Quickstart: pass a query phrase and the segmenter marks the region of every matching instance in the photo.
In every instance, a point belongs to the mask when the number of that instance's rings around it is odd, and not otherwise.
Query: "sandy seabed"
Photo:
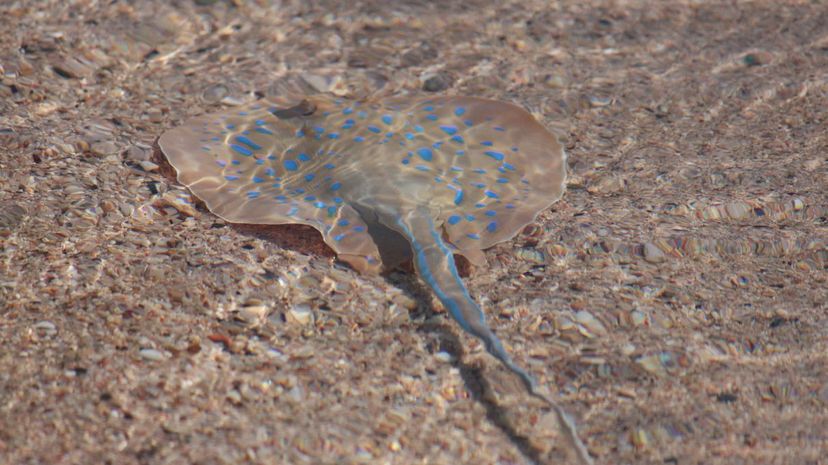
[[[152,148],[159,134],[192,116],[291,92],[330,92],[346,98],[428,94],[473,95],[513,101],[527,108],[566,142],[571,175],[565,197],[514,239],[487,250],[488,269],[465,267],[467,284],[515,358],[547,387],[578,422],[589,451],[599,464],[825,464],[828,448],[828,5],[818,1],[701,2],[569,1],[358,2],[172,1],[9,1],[0,6],[0,464],[271,464],[280,463],[483,464],[558,463],[567,455],[553,416],[452,322],[409,269],[383,277],[365,277],[336,262],[313,229],[290,227],[229,226],[205,210],[175,201],[188,194],[172,179]]]

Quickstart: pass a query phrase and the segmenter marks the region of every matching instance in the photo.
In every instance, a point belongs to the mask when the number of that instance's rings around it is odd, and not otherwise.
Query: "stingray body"
[[[566,173],[564,151],[556,138],[523,109],[509,103],[470,97],[395,98],[372,102],[358,102],[318,94],[291,106],[282,101],[263,101],[230,111],[198,117],[160,136],[159,144],[183,184],[205,203],[210,211],[230,222],[260,224],[302,223],[316,228],[339,258],[362,272],[375,273],[411,258],[420,277],[430,287],[454,319],[466,331],[481,339],[489,352],[522,378],[531,393],[536,394],[534,381],[528,373],[514,363],[485,321],[484,314],[469,294],[456,269],[453,254],[461,254],[477,265],[486,264],[482,250],[512,237],[563,194]]]

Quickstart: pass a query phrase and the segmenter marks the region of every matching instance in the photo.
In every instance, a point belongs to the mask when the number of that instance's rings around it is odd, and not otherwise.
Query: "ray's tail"
[[[578,436],[574,421],[551,397],[539,391],[535,380],[526,370],[514,363],[499,339],[486,323],[484,313],[471,297],[457,271],[452,252],[435,226],[430,213],[415,210],[402,217],[397,217],[394,228],[407,237],[410,242],[414,257],[414,263],[420,277],[426,282],[461,328],[482,341],[487,351],[522,380],[529,394],[542,400],[554,410],[570,445],[582,463],[593,464],[588,452]]]

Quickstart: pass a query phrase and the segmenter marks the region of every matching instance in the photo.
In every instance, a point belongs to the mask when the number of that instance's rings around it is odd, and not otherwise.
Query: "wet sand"
[[[340,265],[312,229],[229,225],[200,207],[184,207],[174,199],[186,195],[153,150],[157,136],[191,116],[237,106],[265,96],[321,92],[352,98],[429,94],[471,95],[508,100],[524,106],[565,141],[571,174],[566,195],[515,239],[487,250],[488,269],[463,266],[466,283],[517,362],[528,368],[577,420],[582,438],[598,464],[819,464],[828,456],[828,197],[828,9],[818,2],[755,2],[725,5],[700,2],[438,2],[385,3],[197,1],[118,3],[82,1],[9,1],[0,6],[0,383],[0,463],[21,463],[255,463],[557,463],[567,454],[553,415],[452,322],[410,269],[375,279]]]

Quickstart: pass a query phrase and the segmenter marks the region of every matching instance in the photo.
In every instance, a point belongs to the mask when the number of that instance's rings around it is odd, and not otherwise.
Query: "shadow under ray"
[[[420,325],[418,332],[423,332],[437,337],[440,345],[439,350],[450,354],[452,358],[452,366],[458,369],[466,387],[473,399],[485,408],[487,420],[497,427],[520,452],[526,459],[535,464],[545,463],[543,451],[532,445],[530,439],[520,434],[509,418],[508,409],[498,405],[494,399],[492,384],[486,377],[482,368],[463,361],[465,350],[455,328],[446,323],[430,323],[426,321]],[[416,312],[412,314],[412,319],[422,318],[426,320],[437,313],[430,303],[431,297],[431,291],[416,279],[416,275],[395,273],[386,277],[387,281],[402,290],[410,297],[421,303]]]

